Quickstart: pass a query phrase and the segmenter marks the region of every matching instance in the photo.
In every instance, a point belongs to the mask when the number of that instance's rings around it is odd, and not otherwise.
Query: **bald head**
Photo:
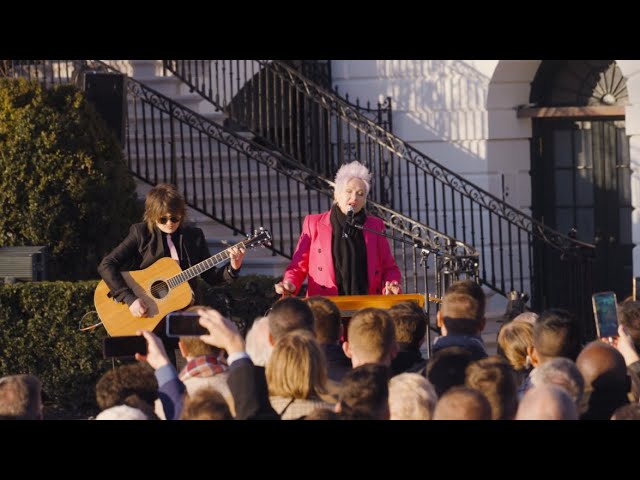
[[[625,388],[627,384],[627,370],[623,356],[612,346],[600,341],[593,341],[586,346],[578,356],[576,364],[585,381],[585,388],[600,389],[614,389]]]
[[[465,387],[453,387],[442,396],[436,405],[433,417],[434,420],[491,420],[492,416],[491,406],[485,396],[480,391]]]
[[[578,420],[577,408],[573,400],[566,390],[554,385],[543,385],[536,387],[530,388],[525,394],[520,402],[515,419],[518,420]]]

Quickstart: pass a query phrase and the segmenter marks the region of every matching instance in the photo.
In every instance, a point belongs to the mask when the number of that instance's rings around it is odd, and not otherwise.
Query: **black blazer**
[[[130,305],[135,301],[136,297],[125,281],[120,272],[124,271],[145,269],[161,258],[171,256],[163,233],[156,226],[151,234],[145,223],[137,223],[132,225],[126,238],[102,260],[98,268],[99,273],[110,289],[112,297],[119,302],[124,302]],[[181,260],[180,265],[183,270],[211,257],[202,229],[194,227],[182,226],[172,236]],[[208,284],[213,285],[225,282],[230,282],[238,276],[229,265],[224,268],[213,267],[200,275]],[[190,281],[192,291],[196,292],[196,278]]]

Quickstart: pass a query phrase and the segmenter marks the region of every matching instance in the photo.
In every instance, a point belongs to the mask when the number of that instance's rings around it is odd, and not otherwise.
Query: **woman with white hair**
[[[392,255],[387,238],[366,230],[384,232],[384,222],[379,218],[367,216],[364,209],[370,188],[371,174],[365,166],[355,161],[341,167],[336,174],[333,206],[325,213],[306,216],[298,244],[292,259],[284,274],[283,280],[274,286],[278,294],[297,294],[304,280],[308,276],[307,296],[386,294],[400,294],[401,273]],[[365,230],[349,227],[351,222],[364,226]]]

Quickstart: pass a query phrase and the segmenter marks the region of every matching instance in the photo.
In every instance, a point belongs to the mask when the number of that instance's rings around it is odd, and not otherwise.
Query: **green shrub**
[[[251,275],[247,276],[240,276],[234,283],[212,287],[199,279],[200,296],[202,303],[218,310],[224,315],[231,318],[244,336],[256,317],[262,317],[266,312],[280,296],[275,291],[273,287],[277,280],[272,277],[260,275]]]
[[[47,400],[71,412],[88,415],[95,412],[95,383],[112,364],[102,359],[101,340],[106,334],[102,328],[86,332],[79,331],[79,323],[85,313],[93,310],[93,295],[97,281],[82,282],[40,282],[5,285],[0,288],[0,375],[27,373],[37,375],[43,382],[43,391]]]
[[[64,85],[45,90],[38,84],[19,79],[0,79],[0,195],[0,246],[45,245],[49,247],[48,280],[71,280],[97,278],[97,264],[126,234],[130,225],[141,218],[140,206],[136,201],[135,186],[127,167],[118,141],[76,86]]]
[[[97,282],[93,281],[77,282],[37,282],[0,285],[0,376],[12,374],[27,373],[37,375],[43,382],[47,403],[67,413],[63,416],[87,416],[96,414],[95,386],[100,376],[112,366],[111,361],[102,359],[102,339],[107,335],[103,327],[88,331],[79,331],[79,324],[85,314],[94,310],[93,296]],[[201,280],[199,286],[204,304],[212,306],[233,319],[244,333],[255,318],[263,315],[277,298],[273,286],[276,279],[264,276],[242,276],[231,285],[211,287]],[[83,325],[97,323],[97,316],[93,314],[83,320]]]

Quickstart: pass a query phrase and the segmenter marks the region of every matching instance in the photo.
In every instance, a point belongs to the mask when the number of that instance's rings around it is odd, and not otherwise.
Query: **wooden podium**
[[[396,295],[363,295],[341,296],[326,296],[324,297],[334,302],[338,307],[342,315],[343,334],[341,340],[343,342],[347,340],[348,326],[350,319],[358,310],[369,307],[387,309],[398,303],[409,301],[415,301],[423,310],[425,307],[425,296],[421,294],[400,294]],[[428,346],[429,358],[431,355],[430,321],[428,316],[427,318],[426,340]],[[429,296],[427,301],[435,303],[441,303],[441,298]]]
[[[409,301],[415,301],[422,308],[424,308],[425,298],[423,294],[400,294],[396,295],[362,295],[340,296],[326,296],[326,298],[334,302],[338,307],[342,315],[343,319],[351,317],[360,309],[369,307],[387,309],[398,303]],[[432,302],[432,297],[428,299]]]

